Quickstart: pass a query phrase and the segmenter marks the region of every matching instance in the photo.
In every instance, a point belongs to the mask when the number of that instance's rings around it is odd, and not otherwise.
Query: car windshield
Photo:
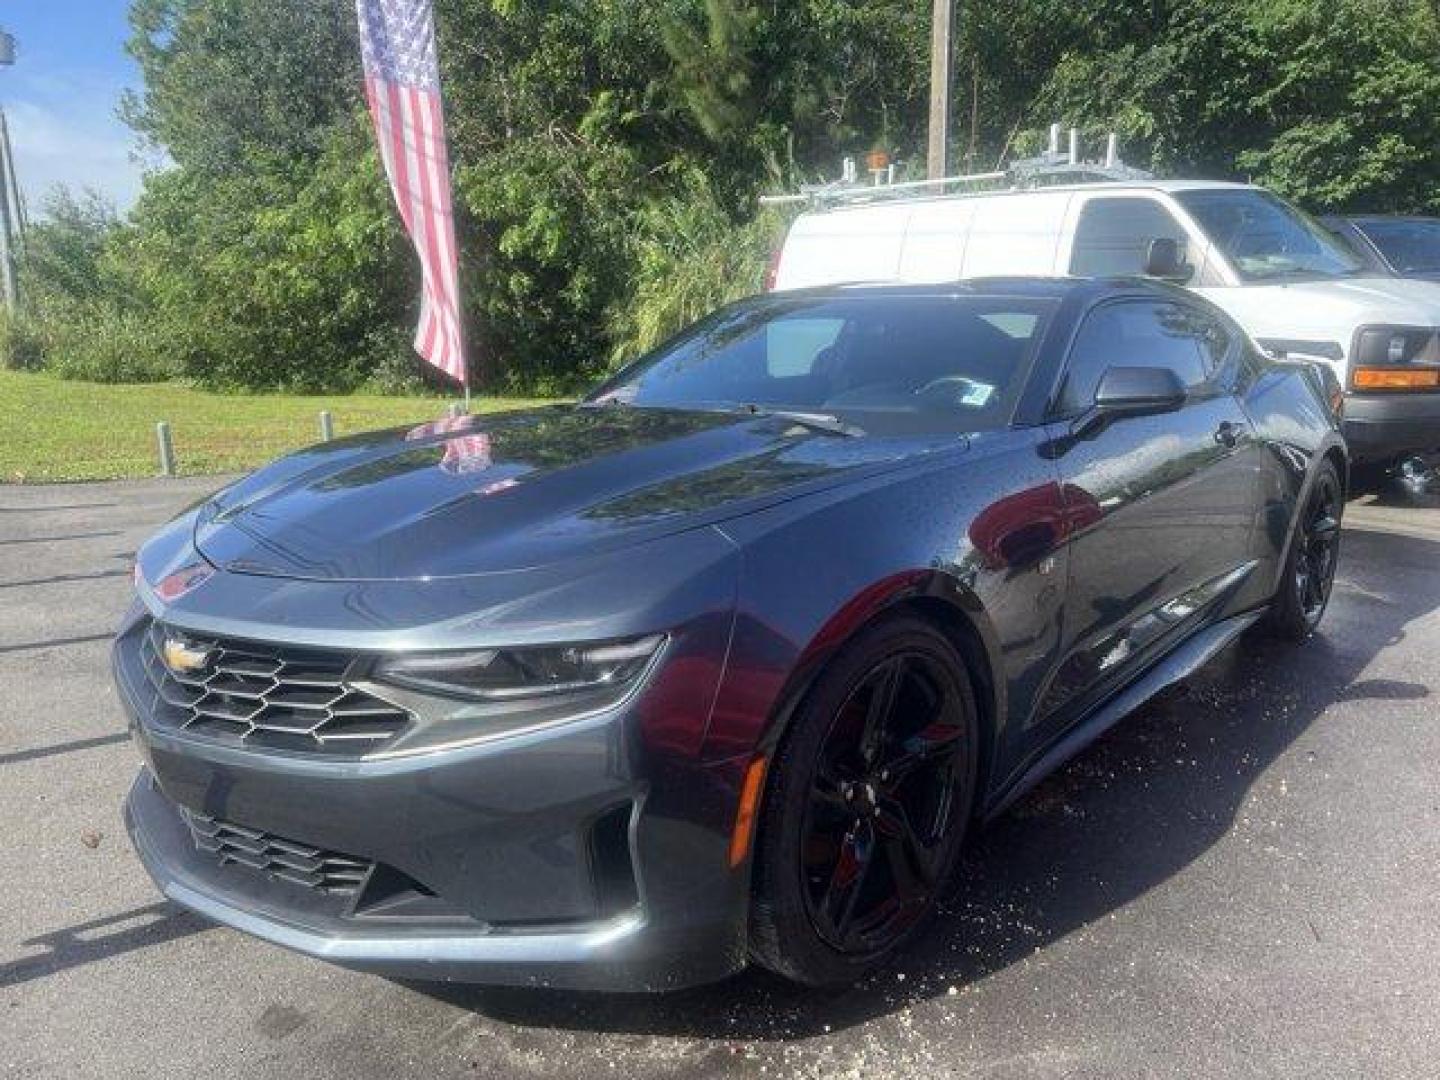
[[[1052,303],[1048,299],[966,296],[872,296],[769,296],[728,307],[622,371],[591,394],[585,404],[730,410],[785,414],[797,421],[841,433],[905,434],[982,431],[1007,425]]]
[[[1402,273],[1427,273],[1440,272],[1440,219],[1422,220],[1392,219],[1367,219],[1357,222],[1357,226],[1377,247],[1396,271]]]
[[[1324,228],[1279,198],[1260,190],[1201,190],[1177,193],[1177,198],[1245,279],[1253,281],[1298,278],[1354,276],[1362,271],[1362,263]]]

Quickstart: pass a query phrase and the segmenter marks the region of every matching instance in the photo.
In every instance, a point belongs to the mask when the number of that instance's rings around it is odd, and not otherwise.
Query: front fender
[[[1009,713],[1025,711],[1007,692],[1015,679],[1029,686],[1052,659],[1065,582],[1066,507],[1052,468],[1030,445],[1010,443],[997,456],[977,455],[859,489],[726,524],[741,550],[741,573],[730,653],[704,744],[708,761],[745,757],[777,743],[791,715],[829,659],[860,629],[899,605],[928,605],[946,629],[955,631],[971,662],[983,665],[989,715],[998,736]]]
[[[1302,509],[1307,505],[1317,477],[1320,463],[1328,458],[1337,457],[1345,463],[1339,470],[1343,496],[1348,497],[1350,465],[1348,451],[1342,438],[1337,435],[1324,441],[1310,459],[1302,481],[1296,490],[1294,500],[1290,507],[1283,543],[1278,553],[1274,577],[1270,584],[1269,594],[1273,595],[1280,585],[1289,556],[1300,527]]]
[[[995,675],[999,669],[1000,648],[996,631],[978,596],[950,571],[918,568],[893,574],[860,590],[820,625],[807,641],[788,643],[783,652],[777,651],[765,625],[737,620],[728,672],[736,679],[721,690],[706,751],[723,757],[734,754],[741,743],[749,744],[750,752],[771,753],[784,734],[793,715],[831,659],[865,627],[889,613],[905,610],[920,611],[936,619],[966,653],[968,662],[981,665],[977,690],[987,717],[1004,715],[1004,681]],[[767,652],[771,658],[790,657],[781,677],[744,658]],[[734,722],[742,715],[748,719],[743,724]],[[770,646],[756,651],[755,645]]]

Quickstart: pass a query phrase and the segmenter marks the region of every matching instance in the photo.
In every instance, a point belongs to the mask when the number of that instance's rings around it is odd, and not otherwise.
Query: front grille
[[[181,813],[199,850],[214,854],[221,864],[239,864],[277,878],[333,895],[351,895],[359,890],[373,866],[371,862],[278,837],[267,833],[198,814],[182,808]]]
[[[225,639],[202,638],[172,631],[156,621],[142,635],[139,660],[153,695],[149,714],[156,724],[225,741],[263,748],[354,757],[372,751],[406,727],[412,718],[408,711],[351,685],[345,679],[353,659],[342,655]],[[205,658],[197,669],[183,673],[172,670],[163,659],[167,637],[185,642],[187,649]]]

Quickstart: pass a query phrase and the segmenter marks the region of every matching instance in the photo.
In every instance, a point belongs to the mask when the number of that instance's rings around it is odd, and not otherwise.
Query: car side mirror
[[[1149,241],[1144,268],[1144,275],[1183,285],[1193,277],[1194,269],[1186,261],[1185,245],[1182,241],[1172,238],[1156,238]]]
[[[1130,416],[1151,415],[1174,411],[1183,406],[1188,396],[1188,390],[1176,371],[1167,367],[1136,367],[1116,366],[1106,370],[1097,388],[1093,406],[1072,423],[1072,436],[1081,436],[1111,419]]]

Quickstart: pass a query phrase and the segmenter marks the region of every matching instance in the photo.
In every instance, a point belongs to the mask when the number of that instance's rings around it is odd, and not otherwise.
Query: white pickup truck
[[[1272,193],[1252,185],[1183,181],[1089,183],[1027,190],[872,201],[806,211],[793,222],[773,270],[773,288],[785,290],[848,282],[904,281],[925,283],[997,275],[1087,276],[1148,275],[1185,284],[1223,308],[1271,355],[1312,358],[1331,366],[1345,391],[1345,432],[1357,465],[1414,467],[1440,453],[1440,283],[1376,276],[1326,230]]]

